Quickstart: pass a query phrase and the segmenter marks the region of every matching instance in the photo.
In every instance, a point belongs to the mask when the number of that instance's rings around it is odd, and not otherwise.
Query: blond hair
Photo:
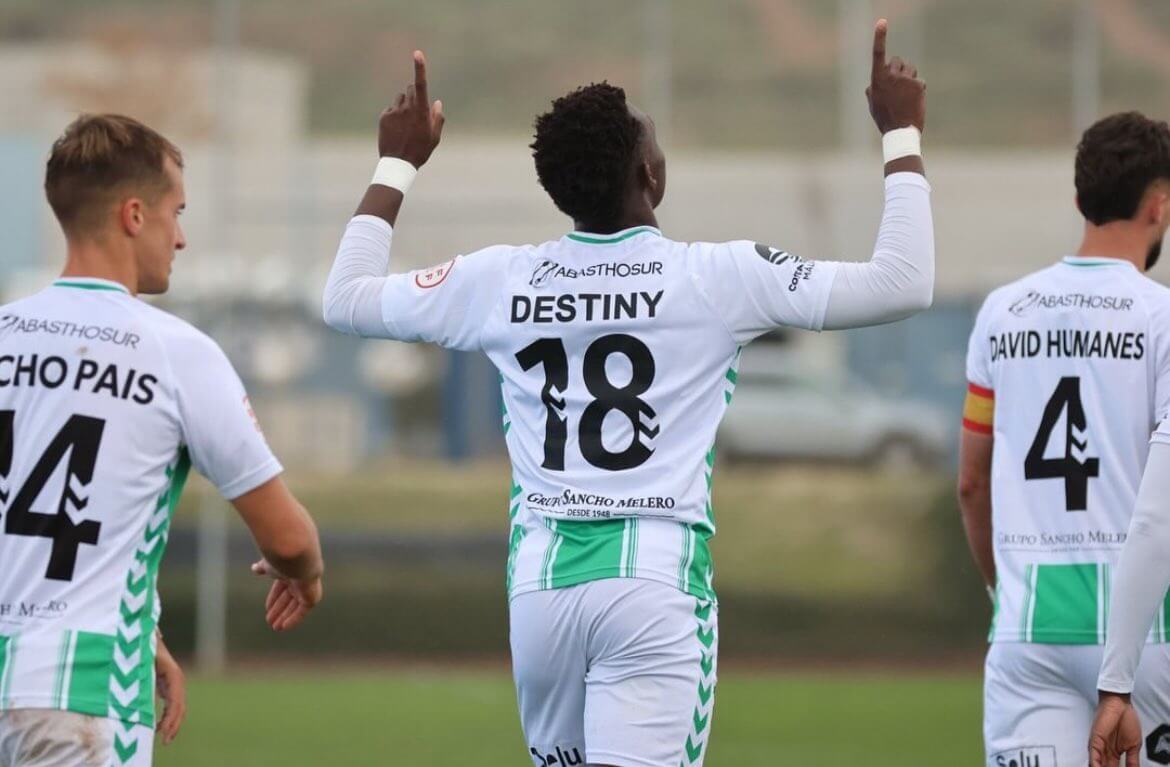
[[[182,168],[182,155],[175,145],[155,131],[133,118],[114,114],[79,116],[54,143],[46,166],[45,191],[49,203],[66,234],[71,235],[92,233],[103,228],[109,208],[122,196],[138,196],[153,202],[171,187],[165,168],[167,158]]]

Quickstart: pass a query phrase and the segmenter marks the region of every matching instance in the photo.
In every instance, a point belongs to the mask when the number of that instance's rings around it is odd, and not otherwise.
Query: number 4
[[[75,481],[83,488],[91,482],[105,425],[105,420],[87,416],[73,415],[54,437],[7,509],[4,532],[8,534],[50,538],[53,543],[45,578],[68,581],[73,577],[78,550],[81,544],[97,544],[102,523],[92,520],[74,523],[67,510],[69,505],[80,512],[88,503],[88,498],[79,496],[74,489]],[[7,483],[11,473],[15,444],[14,433],[15,411],[0,411],[0,502],[7,505],[11,491]],[[55,512],[50,514],[32,511],[32,506],[57,468],[68,453],[68,461],[64,487]]]
[[[1038,431],[1025,460],[1025,478],[1029,480],[1063,478],[1065,482],[1066,511],[1083,511],[1087,509],[1088,480],[1099,476],[1099,459],[1087,457],[1088,440],[1087,423],[1081,398],[1079,377],[1063,377],[1045,408]],[[1062,412],[1067,412],[1065,435],[1065,455],[1061,458],[1048,459],[1043,456]]]

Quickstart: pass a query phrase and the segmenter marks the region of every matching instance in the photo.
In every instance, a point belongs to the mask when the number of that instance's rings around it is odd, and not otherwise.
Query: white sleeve
[[[1170,445],[1156,440],[1151,446],[1126,542],[1122,550],[1112,584],[1103,664],[1098,681],[1098,689],[1118,693],[1132,693],[1136,670],[1156,613],[1170,587],[1170,558],[1165,554],[1170,548]],[[1164,423],[1158,430],[1168,438],[1168,425]]]
[[[711,302],[737,343],[742,344],[776,327],[789,326],[813,330],[849,328],[892,322],[928,308],[932,300],[934,276],[934,247],[929,184],[920,173],[895,173],[885,178],[885,206],[874,251],[869,262],[808,261],[777,248],[740,240],[719,245],[698,245],[692,261],[692,275],[698,288]]]
[[[929,308],[932,303],[935,267],[934,238],[929,184],[920,173],[901,172],[888,175],[885,180],[885,204],[872,259],[866,263],[839,263],[824,318],[824,329],[831,330],[874,325],[897,321]]]
[[[780,249],[748,241],[733,241],[719,244],[698,243],[691,245],[691,277],[697,290],[703,295],[738,344],[743,344],[775,328],[786,326],[817,330],[821,328],[836,265],[828,262],[807,261]]]
[[[256,488],[280,474],[282,467],[268,446],[250,404],[244,386],[226,356],[214,341],[200,334],[173,342],[170,362],[176,379],[176,389],[183,439],[194,467],[218,488],[225,499],[232,500]]]
[[[335,329],[347,334],[407,341],[425,341],[460,350],[480,349],[480,336],[488,316],[499,299],[499,286],[507,265],[506,246],[488,248],[466,256],[459,256],[439,266],[407,273],[387,275],[393,231],[387,222],[377,217],[359,214],[350,221],[343,237],[323,295],[323,314],[325,322]]]
[[[966,373],[967,381],[985,389],[994,390],[990,365],[989,352],[989,344],[987,336],[986,323],[989,311],[990,297],[982,306],[977,316],[969,338],[966,362]]]

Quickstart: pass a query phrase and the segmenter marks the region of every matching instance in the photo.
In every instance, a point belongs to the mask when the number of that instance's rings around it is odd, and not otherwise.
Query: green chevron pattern
[[[680,767],[700,767],[710,731],[710,724],[713,711],[716,676],[715,672],[717,649],[717,613],[713,610],[714,602],[699,600],[694,611],[697,623],[696,636],[698,640],[700,657],[699,664],[700,676],[696,692],[697,701],[692,714],[691,727],[684,744],[685,758],[680,763]]]
[[[518,521],[518,514],[522,499],[522,487],[513,481],[510,492],[509,513],[510,534],[509,551],[507,564],[506,591],[510,595],[514,578],[518,553],[522,542],[526,535],[525,529]]]
[[[138,743],[133,730],[134,725],[154,726],[154,647],[153,636],[161,609],[157,596],[158,571],[166,544],[170,523],[190,467],[189,457],[185,449],[181,449],[175,465],[166,467],[167,489],[158,497],[127,576],[119,609],[119,619],[113,642],[113,661],[109,681],[109,707],[112,717],[118,721],[114,746],[115,754],[123,765],[137,753]]]

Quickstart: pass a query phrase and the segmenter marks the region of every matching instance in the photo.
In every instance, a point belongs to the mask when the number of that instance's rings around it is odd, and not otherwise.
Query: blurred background
[[[926,155],[934,196],[939,267],[935,307],[898,325],[840,333],[776,333],[746,350],[735,400],[721,432],[714,495],[719,532],[713,543],[721,605],[720,704],[708,764],[980,764],[979,670],[990,608],[965,549],[952,487],[966,342],[975,310],[988,290],[1073,250],[1081,233],[1072,188],[1072,154],[1080,131],[1100,115],[1133,108],[1164,119],[1170,111],[1170,5],[1160,0],[497,0],[3,0],[0,9],[0,203],[0,297],[39,290],[59,269],[64,245],[40,189],[50,142],[79,111],[119,111],[141,118],[181,145],[186,161],[188,247],[176,263],[171,292],[158,303],[210,332],[230,353],[294,488],[319,521],[328,560],[327,601],[295,635],[272,636],[261,621],[265,585],[246,574],[253,552],[242,527],[203,482],[192,482],[175,522],[161,582],[166,638],[192,671],[188,732],[156,758],[160,765],[283,764],[526,764],[508,671],[505,584],[508,479],[496,375],[484,358],[431,348],[342,338],[320,323],[319,296],[337,241],[373,170],[377,114],[408,83],[413,48],[429,54],[431,91],[449,115],[444,142],[411,191],[395,241],[395,268],[422,267],[489,244],[559,238],[570,226],[538,188],[528,150],[533,116],[576,85],[608,79],[654,116],[669,160],[669,186],[659,223],[673,239],[753,239],[811,258],[868,259],[882,204],[879,143],[863,98],[874,19],[890,18],[889,52],[912,60],[929,83]],[[890,741],[910,724],[919,732],[906,743]]]

